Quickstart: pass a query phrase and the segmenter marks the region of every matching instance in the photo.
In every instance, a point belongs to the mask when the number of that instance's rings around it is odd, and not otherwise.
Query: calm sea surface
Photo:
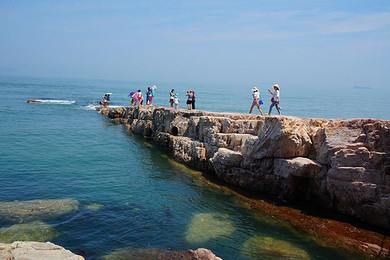
[[[121,125],[115,125],[92,109],[104,92],[112,92],[112,105],[128,105],[127,95],[130,91],[147,86],[148,82],[131,82],[18,78],[0,77],[0,90],[2,97],[0,104],[0,114],[2,122],[0,129],[0,201],[66,198],[77,199],[81,204],[79,212],[47,221],[59,234],[50,240],[73,251],[84,251],[87,259],[98,259],[116,249],[125,247],[182,250],[205,247],[225,259],[247,259],[242,253],[243,245],[247,240],[257,236],[268,237],[288,242],[292,245],[307,252],[314,259],[341,259],[349,257],[340,252],[319,246],[299,232],[274,225],[243,205],[238,199],[219,190],[214,189],[201,180],[200,175],[168,159],[167,154],[138,136],[128,133]],[[307,117],[369,117],[390,119],[389,92],[374,96],[375,90],[353,89],[335,92],[319,91],[315,92],[286,90],[281,86],[283,114]],[[251,101],[250,87],[218,86],[185,86],[178,84],[158,84],[155,105],[167,105],[170,89],[175,88],[182,99],[181,108],[185,105],[185,89],[194,88],[197,92],[197,108],[214,111],[248,112]],[[218,216],[225,224],[224,232],[210,230],[210,234],[202,234],[203,240],[196,240],[190,223],[195,223],[199,216]],[[42,99],[51,101],[38,104],[27,104],[26,99]],[[0,229],[15,224],[0,219]],[[265,94],[266,87],[260,88],[267,105],[270,97]],[[211,227],[218,225],[211,222]]]

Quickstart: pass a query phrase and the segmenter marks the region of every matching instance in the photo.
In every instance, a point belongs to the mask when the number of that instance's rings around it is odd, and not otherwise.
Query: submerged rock
[[[57,217],[66,214],[70,213],[75,212],[79,209],[79,201],[72,199],[52,199],[50,200],[40,200],[20,201],[4,202],[0,202],[0,218],[13,221],[24,221],[34,219],[48,219]]]
[[[37,221],[38,222],[34,222],[23,224],[16,224],[9,227],[0,228],[0,243],[11,243],[15,241],[33,241],[44,242],[52,239],[58,236],[58,234],[53,227],[45,223]]]
[[[242,252],[243,256],[254,259],[311,259],[308,253],[302,249],[299,248],[286,241],[275,239],[270,237],[266,237],[258,236],[250,239],[245,242],[242,247]]]
[[[83,260],[85,259],[81,256],[76,255],[62,247],[49,242],[44,243],[34,242],[18,242],[20,241],[9,244],[4,244],[0,243],[0,259],[31,260],[48,260],[52,259],[59,260]]]
[[[102,206],[103,208],[103,205],[98,203],[92,203],[85,206],[85,207],[90,210],[95,211],[99,210]]]
[[[229,220],[224,216],[213,213],[201,213],[195,215],[191,221],[188,228],[186,239],[188,242],[193,244],[198,243],[202,243],[207,241],[211,239],[222,237],[226,237],[232,234],[235,230],[233,222]]]
[[[123,248],[114,251],[110,254],[104,257],[103,259],[108,260],[170,260],[176,259],[191,260],[223,260],[216,256],[208,249],[200,248],[196,250],[178,251],[172,251],[153,248],[138,249],[132,248]]]

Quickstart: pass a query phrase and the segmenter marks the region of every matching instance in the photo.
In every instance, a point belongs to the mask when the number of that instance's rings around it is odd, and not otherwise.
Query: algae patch
[[[24,221],[34,219],[48,219],[57,217],[65,214],[72,213],[78,211],[79,207],[79,201],[72,199],[53,199],[51,200],[40,200],[20,201],[4,202],[0,202],[0,218],[12,221]]]
[[[233,222],[228,219],[224,216],[214,213],[199,213],[194,216],[189,225],[186,237],[186,240],[190,243],[200,243],[205,242],[211,239],[215,239],[221,237],[227,237],[233,233],[235,229]]]
[[[275,239],[271,237],[266,237],[258,236],[250,239],[245,242],[242,247],[242,252],[243,256],[254,259],[311,259],[308,253],[302,249],[294,246],[294,245],[286,241]]]
[[[38,221],[24,224],[16,224],[9,227],[0,228],[0,243],[11,243],[15,241],[30,241],[45,242],[54,238],[58,236],[58,234],[53,227],[43,222]]]

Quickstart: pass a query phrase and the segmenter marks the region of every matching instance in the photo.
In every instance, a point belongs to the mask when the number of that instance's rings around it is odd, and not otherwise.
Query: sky
[[[168,0],[158,1],[41,1],[16,1],[0,0],[0,75],[127,80],[190,82],[202,82],[224,84],[249,84],[277,82],[282,85],[314,87],[350,87],[356,85],[390,89],[390,0],[384,0],[286,1],[282,0],[230,1],[174,1]]]

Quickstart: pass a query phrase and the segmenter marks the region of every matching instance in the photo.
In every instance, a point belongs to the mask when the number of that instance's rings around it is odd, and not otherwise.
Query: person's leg
[[[279,114],[280,116],[281,114],[281,110],[277,102],[276,104],[276,108]]]
[[[271,115],[271,112],[274,105],[275,107],[276,102],[274,102],[276,101],[272,102],[271,106],[270,104],[269,113],[267,114]]]
[[[254,106],[253,102],[252,104],[249,112],[249,114],[251,114]]]
[[[195,109],[195,100],[193,100],[192,103],[192,109]]]
[[[260,110],[260,105],[257,106],[257,107],[261,115],[264,116],[264,115],[261,109]]]
[[[150,99],[149,104],[152,105],[153,100],[153,96],[150,96]]]

